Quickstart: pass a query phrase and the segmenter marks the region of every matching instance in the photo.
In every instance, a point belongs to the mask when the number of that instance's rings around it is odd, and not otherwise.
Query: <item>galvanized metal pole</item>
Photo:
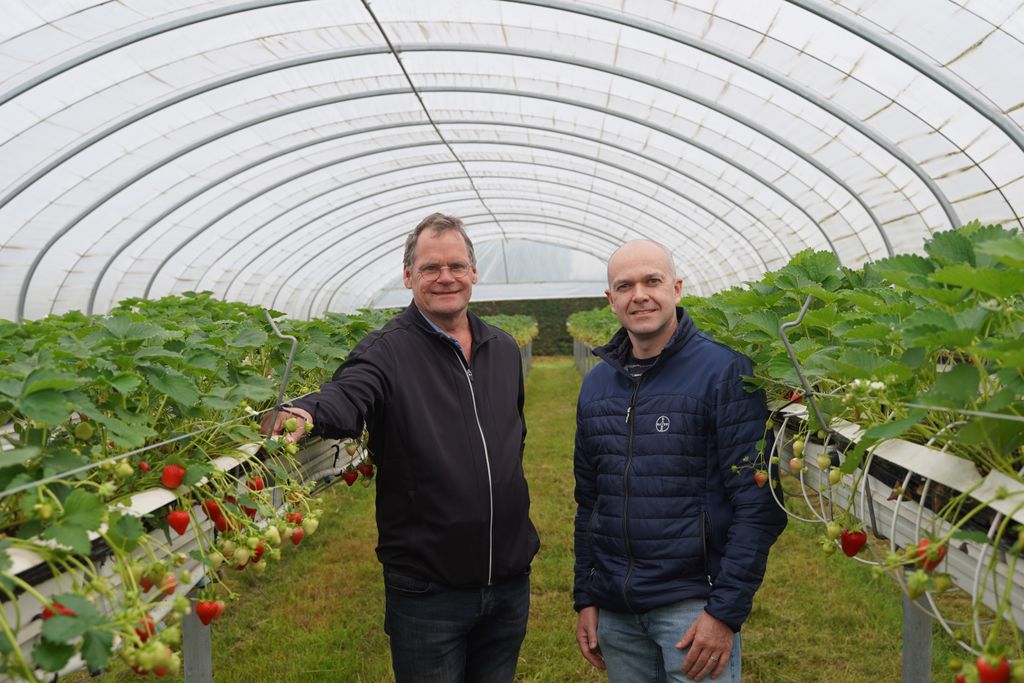
[[[903,598],[903,622],[902,683],[930,683],[931,677],[932,619],[924,610],[918,607],[905,592]],[[921,607],[925,606],[923,596],[916,599],[921,602]]]
[[[202,624],[196,615],[193,602],[193,609],[182,620],[182,647],[184,680],[188,683],[212,683],[213,679],[211,632],[210,627]]]

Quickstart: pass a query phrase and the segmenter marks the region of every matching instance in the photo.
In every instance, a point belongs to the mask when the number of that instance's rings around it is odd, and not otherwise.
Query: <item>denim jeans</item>
[[[689,650],[678,650],[675,645],[696,619],[703,613],[706,599],[693,599],[658,608],[644,614],[621,613],[600,609],[598,619],[598,640],[608,672],[609,683],[646,683],[687,682],[693,680],[682,674],[680,669]],[[727,667],[713,683],[740,683],[741,645],[740,633],[735,633],[733,647]],[[703,681],[711,681],[710,677],[705,677]]]
[[[385,631],[390,637],[392,661],[396,683],[512,683],[521,645],[525,636],[530,599],[529,573],[486,587],[462,589],[425,581],[385,567]]]

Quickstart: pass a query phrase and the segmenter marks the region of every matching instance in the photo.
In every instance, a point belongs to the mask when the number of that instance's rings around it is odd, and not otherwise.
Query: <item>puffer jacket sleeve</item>
[[[769,487],[758,488],[748,466],[757,459],[757,444],[765,436],[768,413],[763,391],[749,392],[744,386],[743,376],[753,376],[750,359],[738,355],[726,368],[714,391],[715,444],[719,471],[733,514],[720,567],[706,607],[707,612],[738,631],[751,611],[753,597],[763,580],[769,549],[786,525],[787,515],[776,502]],[[765,454],[770,453],[771,435],[769,431]],[[738,473],[732,471],[733,466],[745,466]],[[781,502],[781,490],[775,492]]]
[[[583,424],[580,415],[580,402],[577,407],[577,416],[574,454],[575,498],[577,505],[574,534],[575,559],[573,601],[576,612],[594,603],[588,592],[588,586],[592,565],[589,524],[592,518],[597,496],[595,474],[591,459],[584,446]]]

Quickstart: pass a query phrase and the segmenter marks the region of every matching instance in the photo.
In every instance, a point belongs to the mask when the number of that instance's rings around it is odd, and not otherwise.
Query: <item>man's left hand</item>
[[[693,623],[676,645],[679,650],[690,648],[681,668],[682,673],[695,681],[700,681],[709,674],[712,679],[716,678],[724,671],[729,659],[733,645],[734,634],[731,628],[705,611]]]

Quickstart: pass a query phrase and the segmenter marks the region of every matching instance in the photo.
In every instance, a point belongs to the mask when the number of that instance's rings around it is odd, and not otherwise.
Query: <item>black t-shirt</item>
[[[634,378],[639,378],[657,361],[659,356],[643,359],[637,359],[630,349],[624,368],[629,375]]]

